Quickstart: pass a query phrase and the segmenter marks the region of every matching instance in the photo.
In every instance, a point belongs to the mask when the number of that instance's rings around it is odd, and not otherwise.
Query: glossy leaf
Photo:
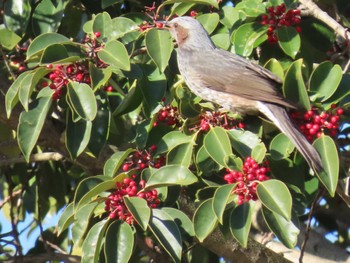
[[[151,211],[150,207],[147,205],[147,201],[144,199],[137,197],[130,197],[124,196],[123,199],[129,211],[140,227],[145,231],[146,231],[149,221],[150,221]]]
[[[268,209],[264,207],[262,207],[262,213],[266,223],[271,230],[286,247],[291,248],[291,249],[295,247],[299,233],[300,232],[297,226],[291,221],[287,220],[279,214],[275,213]]]
[[[205,174],[209,174],[212,172],[221,170],[222,166],[221,166],[212,159],[209,154],[206,150],[204,146],[202,146],[198,151],[196,157],[196,162],[200,170]]]
[[[246,131],[237,129],[233,129],[233,130],[226,131],[231,141],[231,143],[235,151],[236,151],[242,156],[250,156],[254,148],[258,145],[262,143],[260,138],[255,134],[249,131]]]
[[[331,196],[334,197],[335,191],[337,187],[339,174],[339,160],[337,148],[332,138],[328,136],[322,136],[316,140],[313,145],[319,153],[321,157],[324,168],[324,171],[318,174],[317,175],[322,183],[326,188]]]
[[[224,6],[223,8],[222,6],[223,15],[220,21],[223,24],[228,28],[232,28],[239,20],[242,13],[243,12],[240,12],[235,8],[231,6]]]
[[[37,97],[39,98],[35,100],[30,104],[28,112],[22,112],[19,119],[18,131],[18,143],[21,150],[27,162],[29,162],[30,155],[38,139],[44,124],[52,102],[52,97],[53,91],[48,88],[44,88]]]
[[[37,69],[32,71],[32,73],[27,75],[26,76],[21,82],[18,95],[20,101],[26,111],[28,111],[28,106],[31,95],[37,84],[37,83],[50,71],[45,68],[39,68]]]
[[[98,52],[98,57],[104,62],[114,67],[124,70],[129,71],[130,69],[130,62],[128,54],[126,49],[124,45],[120,42],[116,40],[113,40],[106,43],[105,47]]]
[[[153,188],[162,186],[179,185],[186,186],[184,185],[189,185],[194,183],[198,180],[196,176],[187,168],[183,166],[175,165],[168,165],[162,167],[153,173],[147,182],[146,185],[145,189]]]
[[[263,143],[261,143],[257,145],[253,148],[251,155],[253,159],[259,163],[261,163],[264,159],[265,158],[267,149]]]
[[[257,187],[257,194],[259,199],[265,207],[274,212],[280,215],[286,219],[286,220],[290,220],[291,218],[292,198],[290,193],[286,185],[282,181],[271,179],[270,180],[259,183]]]
[[[190,236],[192,237],[195,235],[192,221],[188,218],[188,216],[181,211],[181,210],[169,207],[164,207],[160,209],[164,211],[172,218],[172,219],[177,225],[181,233],[185,233]]]
[[[242,25],[236,30],[234,40],[232,41],[234,44],[236,53],[244,57],[250,56],[255,46],[255,42],[262,36],[266,34],[267,28],[267,27],[258,24],[253,22],[249,23],[246,23]]]
[[[103,192],[113,189],[115,189],[116,185],[116,183],[112,180],[108,180],[100,183],[95,186],[90,190],[83,196],[78,200],[74,200],[77,201],[78,201],[78,203],[74,203],[74,210],[76,211],[80,209],[83,206],[91,202],[98,196]]]
[[[151,220],[149,224],[149,228],[162,246],[172,258],[176,262],[181,262],[182,246],[182,240],[180,232],[177,226],[170,216],[166,212],[159,209],[152,209],[152,215]]]
[[[236,184],[226,184],[217,188],[214,195],[213,200],[213,210],[217,218],[222,225],[223,222],[223,215],[227,204],[232,198],[232,194],[233,190],[236,186]]]
[[[110,177],[114,177],[116,174],[118,170],[123,163],[126,158],[134,151],[133,149],[129,149],[125,151],[119,151],[113,154],[106,162],[104,166],[104,175]]]
[[[327,61],[320,64],[313,72],[310,78],[309,85],[310,91],[315,93],[311,96],[311,100],[315,101],[316,100],[325,101],[331,97],[336,91],[342,79],[342,75],[343,75],[341,67],[338,65],[333,65],[331,62]]]
[[[73,108],[72,110],[76,113],[82,118],[87,121],[92,121],[95,119],[97,112],[97,104],[95,96],[90,86],[84,83],[73,82],[69,82],[67,92],[67,96],[71,103],[70,104]]]
[[[217,9],[219,8],[218,3],[216,0],[189,0],[188,3],[199,4],[208,5],[216,8]],[[184,1],[182,0],[168,0],[161,4],[158,9],[162,9],[160,7],[162,7],[166,5],[177,3],[180,3]]]
[[[5,96],[5,103],[7,118],[10,118],[12,110],[15,106],[19,100],[18,95],[19,90],[22,82],[25,77],[32,73],[32,71],[26,71],[18,76],[18,77],[12,84],[8,90]]]
[[[194,229],[196,236],[200,242],[203,242],[206,237],[213,231],[217,224],[217,218],[213,210],[213,199],[211,198],[206,200],[200,204],[195,212],[193,217],[193,221]]]
[[[266,8],[264,4],[259,0],[246,0],[246,1],[238,3],[235,7],[237,10],[241,10],[249,17],[256,17],[266,12]]]
[[[170,165],[180,165],[185,167],[189,167],[192,161],[192,157],[193,149],[195,142],[193,141],[189,143],[182,144],[172,149],[167,155],[167,164]]]
[[[98,89],[99,89],[105,85],[112,74],[112,72],[109,68],[101,69],[97,67],[92,63],[89,63],[89,71],[91,79],[92,87],[94,91]]]
[[[26,54],[28,59],[34,56],[36,56],[46,48],[51,45],[53,44],[62,43],[69,43],[70,41],[68,38],[60,34],[54,33],[45,33],[47,34],[42,34],[34,39],[29,46]]]
[[[164,153],[164,152],[172,150],[174,148],[179,145],[189,143],[193,140],[193,137],[191,136],[186,135],[183,133],[179,131],[171,131],[163,136],[157,148],[157,153]]]
[[[145,42],[149,56],[150,56],[161,72],[165,72],[164,71],[168,64],[172,50],[173,50],[173,44],[171,36],[169,32],[168,31],[160,30],[159,30],[155,28],[148,31],[145,38]]]
[[[230,215],[230,219],[229,223],[232,236],[240,243],[242,247],[246,248],[247,246],[250,229],[252,221],[253,208],[251,202],[247,202],[249,203],[244,203],[235,207],[232,211]]]
[[[209,13],[207,14],[203,14],[198,16],[197,19],[203,26],[208,33],[209,34],[210,34],[214,31],[217,26],[219,22],[219,15],[216,13]]]
[[[39,35],[45,33],[52,32],[56,32],[61,23],[65,6],[66,6],[67,2],[63,1],[58,1],[54,3],[50,0],[43,0],[38,3],[33,13],[32,20],[32,27],[35,35]]]
[[[21,36],[24,35],[24,34],[26,30],[30,19],[31,9],[30,1],[28,0],[8,0],[4,2],[3,11],[4,9],[4,21],[7,29],[8,29],[17,34]],[[3,33],[0,30],[0,39]]]
[[[271,157],[275,160],[280,160],[286,158],[292,153],[295,148],[294,144],[293,144],[287,136],[282,133],[281,133],[276,136],[273,139],[270,144],[270,149]]]
[[[55,64],[74,63],[84,57],[79,47],[69,44],[63,45],[65,44],[53,44],[44,49],[44,50],[41,56],[40,61],[40,65],[47,65],[55,63]]]
[[[21,39],[17,34],[7,29],[0,29],[0,45],[6,49],[11,50],[16,46]]]
[[[298,61],[293,62],[289,68],[286,73],[285,80],[282,87],[284,95],[290,100],[301,106],[305,109],[309,110],[311,108],[308,95],[306,89],[303,78],[302,73],[303,59],[296,60]]]
[[[279,61],[274,58],[271,58],[270,60],[265,63],[264,67],[269,70],[282,80],[284,80],[284,71],[282,66]]]
[[[105,233],[106,229],[108,225],[108,220],[102,220],[92,226],[83,242],[82,248],[81,263],[98,263],[99,259],[100,251],[102,247],[102,243]]]
[[[112,31],[112,20],[109,14],[110,13],[104,12],[102,13],[98,13],[93,20],[92,28],[93,32],[98,32],[100,33],[100,37],[99,38],[103,40],[105,42],[107,42],[107,40],[110,40],[110,35]]]
[[[288,27],[284,26],[277,29],[277,36],[279,45],[284,52],[289,56],[294,59],[298,52],[299,51],[301,42],[299,33],[298,33],[294,27]]]
[[[122,37],[126,34],[134,31],[139,30],[139,26],[132,20],[128,18],[124,17],[117,17],[112,19],[112,27],[111,38],[113,39],[117,39]]]
[[[226,132],[223,128],[217,126],[213,128],[208,132],[204,138],[204,144],[203,144],[206,150],[213,160],[219,164],[223,166],[225,166],[225,157],[231,155],[232,155],[232,151],[230,142],[228,136]]]
[[[73,203],[70,203],[64,210],[61,215],[58,221],[57,226],[58,232],[57,234],[58,236],[71,225],[74,220],[74,214]]]
[[[74,123],[72,119],[73,117],[71,112],[66,118],[67,122],[66,137],[66,145],[68,152],[69,152],[72,159],[75,159],[84,151],[88,144],[90,139],[91,134],[92,122],[90,121],[80,120]]]
[[[128,263],[131,257],[133,251],[134,241],[134,236],[133,231],[130,226],[126,223],[121,221],[115,221],[111,223],[106,232],[105,240],[104,245],[104,251],[105,255],[106,263],[113,263],[117,262],[124,263]]]

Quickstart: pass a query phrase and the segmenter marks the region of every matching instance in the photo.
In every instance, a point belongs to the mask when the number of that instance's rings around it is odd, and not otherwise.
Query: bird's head
[[[168,22],[166,22],[165,26],[170,32],[173,37],[176,41],[179,48],[191,49],[195,49],[197,48],[201,50],[211,49],[216,48],[208,35],[206,31],[200,23],[200,22],[191,17],[185,16],[183,17],[179,17],[175,18]]]

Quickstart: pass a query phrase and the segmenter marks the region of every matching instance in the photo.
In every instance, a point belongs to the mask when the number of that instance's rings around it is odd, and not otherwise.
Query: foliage
[[[33,253],[44,252],[48,241],[68,251],[68,243],[72,245],[72,254],[81,256],[81,262],[134,262],[153,255],[150,251],[159,245],[173,261],[178,262],[185,258],[190,262],[195,262],[196,249],[192,249],[194,242],[202,243],[216,229],[233,238],[243,247],[247,247],[256,209],[255,201],[262,204],[261,212],[268,227],[288,249],[296,246],[298,235],[315,201],[323,200],[331,212],[347,206],[336,194],[337,183],[345,178],[348,163],[343,164],[339,156],[348,154],[347,125],[350,77],[342,68],[348,58],[336,51],[343,46],[335,37],[335,32],[321,21],[301,15],[296,1],[269,0],[217,1],[213,0],[189,1],[165,1],[156,5],[142,1],[76,1],[28,1],[7,0],[0,5],[4,12],[0,33],[0,44],[3,57],[1,73],[9,85],[2,85],[0,131],[0,153],[6,163],[0,166],[3,202],[0,202],[3,213],[11,220],[15,232],[19,222],[32,215],[34,219],[31,228],[39,227],[46,216],[64,209],[56,228],[41,233],[41,239],[31,248]],[[189,91],[179,75],[176,63],[176,49],[169,33],[158,20],[187,14],[196,17],[203,25],[217,46],[256,61],[270,70],[283,80],[280,92],[302,108],[291,114],[320,154],[325,168],[325,173],[315,175],[288,139],[266,120],[255,116],[239,116],[200,99]],[[349,236],[336,227],[336,217],[330,218],[321,213],[316,219],[322,225],[338,229],[338,242],[345,247],[349,245]],[[20,244],[13,249],[3,248],[3,257],[21,253]],[[39,160],[45,152],[58,152],[63,158]],[[188,212],[181,201],[184,196],[190,202],[195,203],[196,211]],[[341,12],[350,4],[332,0],[338,4]],[[344,25],[348,25],[348,14],[341,13]],[[23,156],[26,162],[14,162],[18,155]],[[211,255],[209,250],[203,250],[204,255]]]

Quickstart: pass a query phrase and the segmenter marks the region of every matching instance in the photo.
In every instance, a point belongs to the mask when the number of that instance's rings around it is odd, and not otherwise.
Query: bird
[[[278,129],[288,137],[302,155],[312,170],[318,174],[322,173],[324,169],[320,155],[317,151],[310,143],[291,119],[288,113],[288,109],[296,109],[297,106],[283,97],[279,91],[282,81],[275,75],[265,68],[251,61],[229,51],[221,49],[215,46],[207,32],[198,20],[187,16],[177,17],[164,23],[164,28],[168,29],[177,44],[177,62],[180,73],[189,89],[195,94],[204,100],[212,102],[227,110],[241,114],[256,115],[261,113],[267,117]]]

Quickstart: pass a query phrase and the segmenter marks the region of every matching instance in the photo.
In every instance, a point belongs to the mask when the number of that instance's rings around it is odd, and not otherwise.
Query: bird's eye
[[[177,28],[178,27],[178,23],[174,23],[174,27]]]

